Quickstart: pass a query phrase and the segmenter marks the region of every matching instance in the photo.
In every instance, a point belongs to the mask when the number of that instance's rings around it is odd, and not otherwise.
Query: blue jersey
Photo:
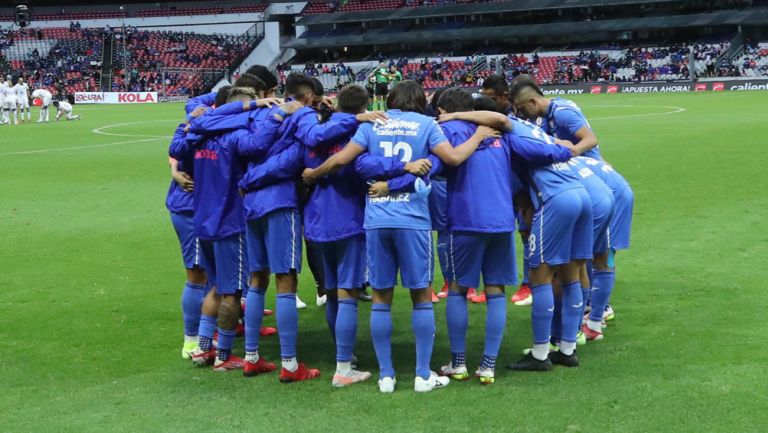
[[[542,158],[535,163],[513,157],[513,166],[520,177],[525,180],[530,188],[532,201],[537,209],[550,198],[559,193],[571,189],[582,188],[580,177],[566,162],[555,162],[544,165],[538,165],[547,159]],[[554,144],[554,140],[541,129],[527,121],[512,118],[513,129],[511,133],[505,134],[505,138],[509,137],[510,145],[515,146],[534,144],[551,148],[554,156],[566,157],[566,153],[570,158],[570,151],[564,147]],[[566,158],[559,161],[566,161]]]
[[[201,106],[208,107],[212,107],[215,103],[217,92],[212,92],[207,94],[202,95],[189,99],[185,105],[185,109],[187,116],[191,113],[197,108]]]
[[[610,188],[615,198],[618,198],[625,189],[629,187],[628,182],[612,167],[604,161],[582,156],[574,158],[574,159],[588,167],[590,167],[594,173],[596,175]]]
[[[428,197],[428,201],[431,221],[432,226],[432,230],[439,232],[443,232],[447,231],[449,227],[448,204],[448,193],[447,182],[445,178],[440,177],[431,180],[432,190]]]
[[[611,189],[604,183],[600,177],[596,175],[592,169],[575,158],[573,158],[568,163],[571,167],[575,169],[581,178],[582,184],[586,189],[593,204],[596,204],[605,199],[614,197]]]
[[[245,231],[245,222],[242,199],[237,185],[244,172],[244,161],[252,156],[256,148],[253,143],[249,134],[244,130],[237,130],[226,134],[194,142],[189,139],[172,142],[169,151],[171,157],[180,160],[194,156],[195,189],[193,194],[194,200],[194,223],[196,236],[203,240],[219,240],[231,235]]]
[[[249,129],[255,133],[259,124],[264,121],[271,111],[266,108],[257,108],[244,112],[242,102],[232,102],[208,111],[201,116],[190,121],[190,131],[203,136],[213,136],[239,129]]]
[[[250,161],[248,171],[254,169],[269,159],[294,146],[300,147],[301,143],[296,139],[297,126],[304,116],[314,115],[312,111],[306,111],[301,114],[297,113],[288,116],[279,108],[272,108],[264,121],[260,122],[251,132],[263,146],[265,153]],[[250,191],[245,195],[244,202],[247,220],[254,220],[262,217],[273,211],[281,209],[299,209],[298,183],[301,170],[299,169],[289,177],[276,183],[257,190]],[[281,116],[283,120],[279,121],[275,115]]]
[[[347,140],[356,132],[358,125],[355,115],[341,112],[332,114],[328,121],[320,123],[317,112],[310,107],[303,107],[293,115],[301,117],[297,124],[296,137],[305,147],[310,149],[318,147],[331,145],[336,146],[339,141]]]
[[[193,194],[184,190],[172,178],[166,198],[166,208],[171,212],[190,212],[194,209],[193,204]],[[193,176],[193,169],[194,159],[190,156],[186,158],[178,161],[177,170]],[[186,124],[181,124],[176,130],[172,142],[182,143],[186,138],[186,134],[184,131]]]
[[[513,208],[514,184],[519,187],[520,183],[512,171],[511,162],[510,147],[503,144],[502,139],[486,139],[478,149],[463,163],[457,167],[447,170],[447,176],[449,228],[454,231],[484,232],[493,233],[515,231],[515,220]],[[456,147],[467,141],[476,132],[477,124],[456,120],[440,124],[442,129],[452,146]]]
[[[388,110],[389,119],[384,123],[364,124],[359,127],[352,141],[373,155],[397,158],[404,162],[411,162],[428,156],[430,151],[447,139],[434,119],[415,112],[403,112],[399,110]],[[386,197],[374,198],[368,197],[365,212],[365,229],[388,228],[422,229],[429,230],[431,226],[427,195],[404,192],[391,194]]]
[[[318,180],[304,209],[304,231],[306,239],[316,242],[328,242],[340,240],[365,233],[363,227],[365,211],[366,184],[356,171],[354,165],[348,165],[343,167],[337,172]],[[334,145],[305,150],[304,162],[307,167],[316,168],[331,156],[344,148],[349,141],[349,136],[342,139]]]
[[[574,144],[580,141],[575,135],[577,131],[584,127],[592,129],[579,107],[572,101],[560,98],[552,98],[550,102],[546,115],[542,124],[544,131],[557,138],[573,142]],[[597,159],[602,159],[599,150],[599,146],[596,146],[583,154],[587,156]]]

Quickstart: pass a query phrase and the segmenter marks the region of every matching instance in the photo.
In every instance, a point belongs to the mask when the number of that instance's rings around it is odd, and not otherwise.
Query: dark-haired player
[[[509,99],[512,103],[517,114],[533,122],[538,118],[542,119],[541,126],[544,131],[557,138],[570,141],[574,144],[577,154],[598,159],[602,159],[599,149],[598,140],[582,111],[573,101],[561,98],[547,98],[529,75],[520,75],[514,79],[510,85],[509,94]]]
[[[391,342],[392,324],[391,307],[399,269],[403,286],[410,289],[413,304],[412,327],[416,342],[416,376],[414,388],[417,392],[427,392],[447,385],[450,379],[441,377],[430,369],[430,365],[435,327],[433,306],[428,288],[432,279],[432,247],[428,204],[425,194],[398,193],[383,197],[369,197],[365,210],[366,245],[371,285],[375,290],[371,318],[371,332],[380,368],[379,391],[385,393],[393,392],[396,384],[391,354]],[[352,161],[366,151],[372,155],[394,158],[423,165],[417,174],[426,174],[431,166],[426,159],[430,150],[444,162],[455,166],[466,160],[477,147],[481,140],[478,136],[455,148],[450,145],[434,119],[423,115],[427,104],[423,89],[416,81],[405,80],[398,84],[387,97],[388,119],[384,124],[363,124],[346,147],[315,169],[306,169],[303,175],[306,182],[314,183]]]

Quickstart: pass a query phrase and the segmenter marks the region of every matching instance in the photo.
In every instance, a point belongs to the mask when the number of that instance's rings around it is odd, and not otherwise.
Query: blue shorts
[[[457,281],[461,287],[479,287],[481,274],[485,285],[516,285],[516,274],[514,232],[494,233],[484,233],[457,231],[451,233],[449,240],[449,274],[451,281]]]
[[[613,196],[609,196],[596,203],[592,203],[593,239],[593,254],[596,255],[606,253],[608,250],[608,229],[614,210]]]
[[[245,237],[243,233],[238,233],[216,241],[200,241],[202,256],[210,286],[217,286],[217,294],[224,295],[233,295],[238,291],[244,290],[247,286],[243,278],[247,264]]]
[[[294,270],[300,274],[302,261],[302,220],[298,211],[294,209],[280,209],[269,213],[258,219],[248,221],[247,228],[247,238],[249,270],[252,272],[268,270],[274,274],[286,274]]]
[[[446,231],[442,231],[437,233],[437,242],[436,247],[437,251],[437,255],[444,283],[445,282],[449,282],[448,267],[449,260],[448,259],[448,245],[450,233]],[[433,276],[434,274],[434,268],[433,270]]]
[[[394,287],[397,283],[397,275],[399,269],[402,286],[411,289],[423,289],[429,287],[432,280],[433,258],[432,239],[430,230],[423,230],[394,228],[388,229],[372,229],[366,230],[366,246],[369,275],[369,281],[373,289],[386,289]]]
[[[530,226],[524,219],[521,211],[515,210],[515,218],[517,223],[518,229],[519,232],[523,232],[530,231]]]
[[[632,188],[628,187],[615,197],[615,203],[613,216],[609,224],[608,239],[609,248],[616,250],[624,249],[628,249],[630,245],[630,237],[634,198]]]
[[[365,236],[362,234],[333,242],[317,242],[312,245],[318,252],[323,271],[323,285],[325,289],[358,289],[364,286],[366,278]]]
[[[181,252],[185,269],[192,269],[195,267],[202,267],[202,261],[200,249],[200,243],[198,239],[194,234],[193,212],[170,212],[171,220],[181,247]]]
[[[590,198],[584,188],[577,188],[561,192],[550,198],[540,206],[534,215],[529,242],[529,264],[530,268],[536,268],[543,263],[553,266],[565,264],[578,259],[589,260],[592,256],[592,214]]]

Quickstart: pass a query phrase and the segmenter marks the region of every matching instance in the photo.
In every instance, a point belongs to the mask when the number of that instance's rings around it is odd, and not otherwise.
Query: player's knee
[[[382,304],[387,304],[391,305],[393,297],[394,290],[392,287],[387,289],[377,290],[373,290],[372,295],[372,299],[373,303]]]
[[[344,300],[348,300],[350,299],[354,300],[357,299],[358,291],[357,289],[339,289],[335,291],[338,299]],[[330,294],[331,291],[327,290],[326,289],[326,294]]]
[[[297,288],[297,277],[296,272],[292,270],[291,272],[282,274],[276,274],[275,278],[277,291],[279,293],[295,293]]]
[[[428,289],[411,289],[410,293],[413,304],[419,304],[431,302],[431,295]]]
[[[257,288],[267,289],[269,285],[269,278],[270,274],[269,271],[264,270],[260,271],[252,272],[250,278],[250,286]]]
[[[468,289],[469,288],[460,286],[458,282],[456,281],[451,281],[449,285],[449,291],[455,293],[460,293],[466,295],[468,291]]]
[[[504,294],[505,290],[504,286],[496,285],[485,285],[484,289],[487,296],[488,295],[495,295]]]
[[[609,255],[607,251],[606,253],[601,253],[594,256],[593,265],[594,268],[601,271],[606,270],[611,270],[608,263],[608,259]]]
[[[200,266],[196,266],[191,269],[187,269],[187,281],[193,284],[203,285],[207,283],[207,277],[205,272]]]

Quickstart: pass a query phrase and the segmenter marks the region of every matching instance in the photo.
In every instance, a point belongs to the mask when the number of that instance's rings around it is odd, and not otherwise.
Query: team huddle
[[[518,285],[514,231],[521,233],[524,283],[531,296],[532,347],[507,367],[514,371],[549,371],[556,365],[578,367],[577,344],[603,339],[606,313],[615,278],[614,252],[628,248],[634,195],[626,180],[601,157],[596,136],[580,109],[570,100],[546,98],[531,77],[521,75],[508,84],[499,76],[488,77],[479,96],[457,87],[438,91],[428,100],[418,82],[407,80],[396,83],[386,98],[387,112],[367,111],[370,101],[367,90],[357,85],[344,86],[334,100],[325,96],[319,80],[298,73],[287,76],[284,99],[275,97],[277,79],[265,66],[254,66],[229,86],[186,103],[187,121],[179,125],[169,147],[173,180],[165,201],[181,245],[187,278],[182,297],[185,340],[181,356],[218,371],[242,369],[247,377],[277,370],[259,351],[260,337],[277,333],[280,344],[280,381],[285,383],[318,378],[321,372],[298,362],[297,276],[302,266],[302,239],[306,240],[308,262],[325,296],[326,320],[335,344],[337,365],[331,384],[339,388],[367,380],[372,373],[356,369],[358,300],[365,287],[372,288],[370,331],[379,367],[378,390],[387,394],[397,387],[392,355],[392,302],[398,282],[410,292],[416,355],[414,391],[427,392],[470,377],[469,356],[479,359],[474,375],[481,384],[492,384],[506,326],[506,287]],[[446,285],[440,296],[446,298],[446,318],[451,360],[434,372],[431,367],[435,331],[434,292],[435,254]],[[467,354],[468,290],[482,286],[487,309],[483,354]],[[270,274],[275,274],[277,329],[262,326]],[[231,354],[241,315],[244,323],[245,358]],[[436,255],[432,232],[437,231]]]
[[[24,122],[26,112],[26,121],[32,121],[30,106],[30,99],[40,101],[40,113],[39,118],[36,123],[49,122],[49,106],[52,105],[57,109],[56,121],[62,118],[69,120],[80,120],[80,115],[72,115],[73,108],[71,104],[65,101],[53,101],[53,97],[50,91],[42,88],[36,89],[30,94],[28,84],[25,82],[23,77],[19,77],[16,84],[12,84],[12,80],[9,74],[7,80],[0,82],[0,109],[2,109],[2,114],[0,117],[0,125],[17,125]]]

